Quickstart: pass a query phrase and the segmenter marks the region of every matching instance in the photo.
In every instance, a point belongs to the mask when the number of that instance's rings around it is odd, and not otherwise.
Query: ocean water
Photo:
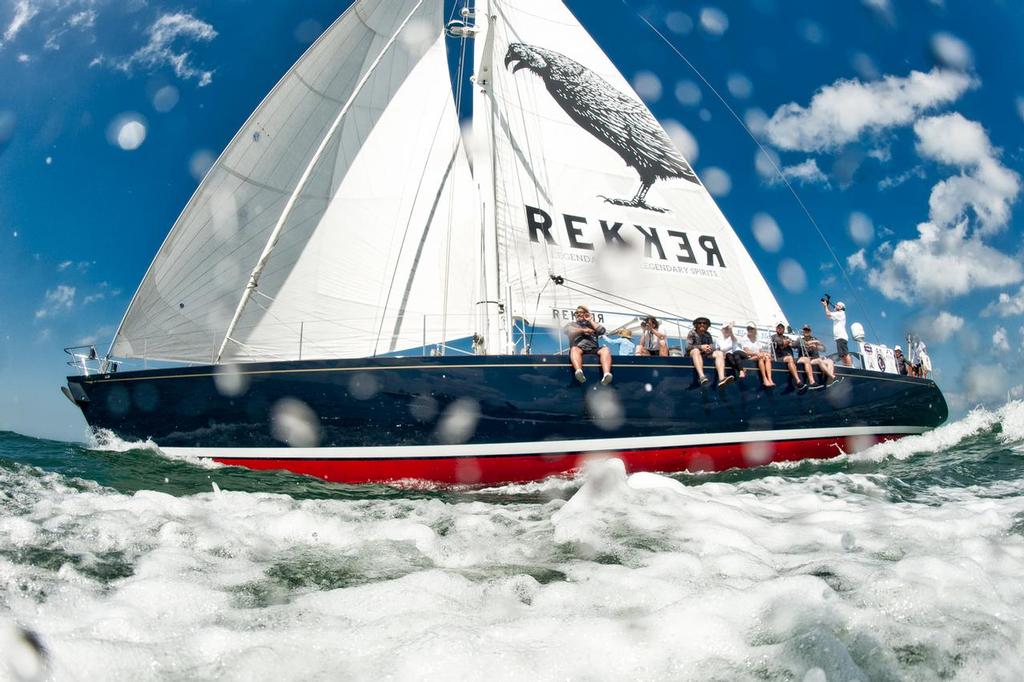
[[[626,475],[618,460],[598,461],[576,479],[482,489],[425,489],[335,485],[289,474],[259,472],[168,458],[154,448],[108,442],[84,446],[0,433],[0,679],[111,679],[688,680],[1024,680],[1024,403],[1012,402],[993,412],[980,409],[936,431],[837,459],[707,475]]]

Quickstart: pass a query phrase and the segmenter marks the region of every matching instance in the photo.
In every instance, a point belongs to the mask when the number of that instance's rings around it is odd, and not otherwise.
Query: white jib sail
[[[115,355],[208,363],[217,355],[256,263],[264,256],[258,284],[241,308],[222,359],[257,360],[365,356],[472,334],[473,278],[464,262],[479,249],[472,246],[479,214],[461,144],[443,45],[443,2],[439,0],[359,0],[320,38],[271,92],[215,164],[164,243],[125,316],[111,352]]]
[[[510,283],[514,310],[541,324],[560,324],[567,308],[581,303],[620,314],[622,324],[640,312],[689,319],[707,315],[714,323],[754,321],[766,327],[785,320],[781,308],[735,232],[690,167],[632,88],[566,7],[556,0],[491,0],[476,21],[486,27],[492,67],[473,114],[482,118],[476,130],[489,127],[492,147],[484,153],[494,163],[493,205],[499,278]],[[567,287],[550,282],[550,275],[564,276]]]

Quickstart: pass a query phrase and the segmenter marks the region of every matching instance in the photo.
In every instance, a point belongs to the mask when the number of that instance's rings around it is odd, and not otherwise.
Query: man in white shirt
[[[836,344],[838,354],[843,364],[848,367],[852,367],[852,357],[849,352],[848,345],[848,338],[846,328],[846,321],[845,304],[841,301],[836,303],[834,311],[830,308],[830,300],[826,297],[821,300],[827,317],[831,319],[833,323],[833,334]]]

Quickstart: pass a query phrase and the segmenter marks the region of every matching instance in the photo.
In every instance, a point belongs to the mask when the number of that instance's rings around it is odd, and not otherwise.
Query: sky
[[[827,338],[829,329],[818,302],[823,292],[847,303],[849,320],[863,322],[872,339],[894,345],[912,331],[927,341],[936,375],[955,416],[978,404],[996,404],[1024,396],[1024,251],[1020,198],[1024,157],[1024,60],[1024,2],[989,0],[718,1],[568,0],[568,5],[649,105],[701,177],[748,248],[794,325],[810,323]],[[0,421],[0,429],[65,440],[83,440],[86,426],[78,410],[58,393],[66,372],[64,346],[91,342],[105,350],[136,287],[163,239],[209,165],[280,76],[348,5],[348,0],[291,2],[240,0],[0,0]]]

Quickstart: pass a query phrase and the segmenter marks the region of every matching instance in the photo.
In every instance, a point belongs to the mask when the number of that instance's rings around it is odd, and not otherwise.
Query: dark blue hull
[[[151,440],[168,451],[178,450],[261,468],[280,467],[340,480],[393,480],[397,478],[467,479],[450,473],[470,459],[476,481],[524,480],[575,469],[584,453],[607,452],[623,456],[632,468],[670,471],[695,467],[717,469],[774,459],[827,456],[853,444],[925,431],[946,421],[948,406],[932,381],[839,368],[843,381],[825,390],[798,392],[790,385],[783,365],[774,366],[775,389],[762,389],[757,372],[720,390],[700,387],[689,359],[617,357],[611,386],[598,386],[598,368],[587,365],[588,382],[581,386],[573,378],[564,356],[473,356],[278,362],[219,367],[199,367],[68,378],[70,389],[91,427],[109,430],[126,441]],[[520,465],[491,466],[490,458],[518,458]],[[749,443],[760,444],[755,462],[741,455]],[[329,474],[301,462],[332,462]],[[779,443],[808,444],[789,453]],[[427,460],[431,465],[404,466],[399,463]]]

